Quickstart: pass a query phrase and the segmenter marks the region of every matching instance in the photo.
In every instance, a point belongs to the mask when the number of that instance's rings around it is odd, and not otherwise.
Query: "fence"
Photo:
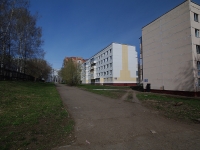
[[[34,77],[30,76],[31,75],[26,75],[26,74],[15,71],[10,70],[6,69],[4,69],[0,68],[0,80],[25,80],[34,81]]]

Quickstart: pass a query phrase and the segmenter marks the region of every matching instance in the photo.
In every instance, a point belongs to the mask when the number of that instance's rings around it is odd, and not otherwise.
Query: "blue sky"
[[[38,12],[40,17],[37,24],[42,27],[44,44],[43,47],[46,53],[45,59],[51,64],[53,68],[57,69],[61,68],[62,64],[64,58],[74,56],[82,57],[86,59],[91,57],[98,52],[113,42],[132,45],[136,46],[137,51],[139,51],[139,39],[142,33],[142,27],[149,23],[184,1],[185,0],[30,0],[30,9],[32,14]],[[193,0],[194,3],[200,4],[200,0]]]

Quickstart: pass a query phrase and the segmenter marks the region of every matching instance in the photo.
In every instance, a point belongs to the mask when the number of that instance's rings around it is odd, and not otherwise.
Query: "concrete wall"
[[[195,37],[195,29],[199,29],[200,31],[200,6],[196,4],[191,2],[190,5],[190,16],[191,26],[191,30],[192,46],[193,62],[193,66],[194,82],[194,88],[198,91],[200,91],[200,88],[198,82],[198,78],[200,78],[199,74],[198,76],[197,65],[197,61],[200,61],[200,54],[197,54],[196,47],[196,45],[200,45],[200,38]],[[199,20],[197,23],[194,19],[194,13],[198,14],[198,20]]]
[[[144,89],[147,83],[150,83],[152,89],[162,89],[166,90],[185,91],[194,91],[194,71],[193,50],[191,34],[191,21],[190,23],[191,16],[189,2],[188,0],[170,11],[151,23],[142,29],[143,54],[143,79],[148,79],[148,82],[144,82]]]
[[[138,71],[138,67],[137,54],[135,47],[133,46],[118,44],[114,43],[113,46],[113,79],[114,77],[113,83],[137,83],[137,78],[136,71]]]
[[[88,69],[89,71],[89,60],[86,61],[86,62],[81,65],[81,80],[83,84],[87,84],[91,82],[89,80],[88,77],[89,79],[88,73],[89,75]]]

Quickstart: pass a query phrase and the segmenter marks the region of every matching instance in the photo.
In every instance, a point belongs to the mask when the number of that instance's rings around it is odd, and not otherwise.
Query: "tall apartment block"
[[[200,31],[200,6],[189,0],[182,3],[176,7],[150,23],[142,28],[141,49],[142,65],[141,69],[142,73],[141,72],[144,88],[150,87],[152,92],[160,92],[192,96],[196,95],[200,95],[198,92],[200,91]]]
[[[82,64],[82,68],[81,79],[83,84],[98,84],[105,85],[132,86],[136,85],[138,76],[137,75],[138,67],[137,54],[135,46],[125,45],[123,44],[113,43],[108,46],[99,52]]]

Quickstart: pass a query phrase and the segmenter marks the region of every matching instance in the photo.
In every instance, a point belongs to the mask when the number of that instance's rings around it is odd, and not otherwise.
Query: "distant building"
[[[80,57],[65,57],[63,64],[64,66],[71,58],[72,61],[76,63],[81,65],[81,64],[85,62],[86,60]]]
[[[82,66],[81,79],[83,84],[91,84],[112,85],[123,85],[127,86],[136,85],[137,81],[137,75],[138,67],[137,54],[135,46],[125,45],[123,44],[113,43],[108,46],[99,52],[82,64]]]
[[[151,88],[151,91],[156,92],[162,92],[176,94],[181,94],[193,96],[200,91],[200,17],[199,19],[200,11],[200,6],[189,0],[182,3],[171,10],[157,19],[142,28],[141,53],[142,62],[141,73],[141,78],[143,81],[144,88]]]
[[[50,73],[48,78],[46,82],[48,82],[61,83],[62,81],[62,79],[59,75],[59,73],[60,69],[52,69],[51,73]]]

